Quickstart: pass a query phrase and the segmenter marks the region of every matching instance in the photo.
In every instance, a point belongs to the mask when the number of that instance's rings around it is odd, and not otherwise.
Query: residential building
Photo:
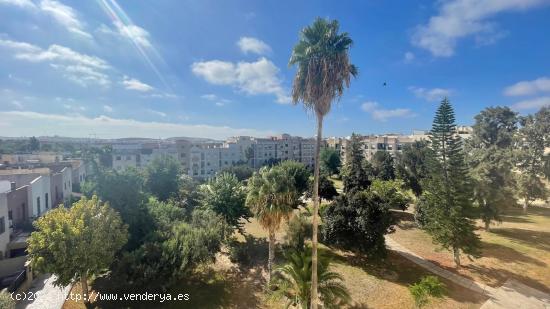
[[[9,216],[8,203],[7,192],[0,192],[0,260],[7,256],[7,248],[10,241],[10,233]]]

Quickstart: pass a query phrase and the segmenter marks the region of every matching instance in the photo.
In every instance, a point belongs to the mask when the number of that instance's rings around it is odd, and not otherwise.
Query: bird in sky
[[[387,82],[384,82],[383,85],[385,88],[387,86]]]

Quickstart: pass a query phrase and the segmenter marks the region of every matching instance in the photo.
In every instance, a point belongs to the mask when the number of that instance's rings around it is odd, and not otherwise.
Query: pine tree
[[[432,237],[434,242],[453,252],[456,267],[460,267],[460,252],[474,257],[479,256],[479,250],[480,243],[479,236],[474,233],[475,226],[471,217],[472,213],[472,186],[465,161],[463,148],[461,139],[456,132],[454,111],[449,101],[446,97],[442,102],[436,113],[430,135],[430,152],[428,166],[428,175],[424,185],[425,190],[419,202],[419,207],[424,216],[425,221],[423,226]]]
[[[513,142],[517,129],[518,115],[507,107],[489,107],[479,113],[475,118],[472,136],[467,142],[468,163],[472,170],[472,175],[475,183],[474,196],[480,212],[480,216],[488,232],[491,221],[500,221],[500,209],[507,206],[514,206],[516,202],[514,191],[515,186],[513,170]]]
[[[364,160],[365,160],[361,146],[361,139],[360,135],[353,133],[347,150],[344,171],[343,183],[344,187],[344,192],[347,193],[357,190],[362,190],[367,189],[370,185],[370,181],[364,166]]]

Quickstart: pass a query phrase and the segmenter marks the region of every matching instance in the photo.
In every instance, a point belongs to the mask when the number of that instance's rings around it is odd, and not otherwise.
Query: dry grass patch
[[[453,271],[477,281],[496,287],[500,286],[507,280],[512,278],[541,291],[550,292],[550,209],[541,207],[531,207],[526,214],[516,208],[505,211],[502,217],[502,223],[491,226],[491,232],[486,232],[482,227],[482,223],[478,222],[478,232],[481,238],[483,247],[481,258],[472,261],[463,257],[463,267],[458,270],[455,269],[451,253],[438,247],[432,243],[430,236],[415,226],[411,215],[401,221],[395,233],[390,236],[405,247],[447,269]]]

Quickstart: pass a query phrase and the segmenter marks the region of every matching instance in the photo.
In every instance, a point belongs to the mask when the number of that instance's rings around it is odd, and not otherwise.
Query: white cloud
[[[135,43],[144,47],[151,47],[152,45],[149,38],[150,38],[148,31],[134,24],[125,25],[119,21],[115,21],[114,24],[117,30],[118,34],[133,41]]]
[[[129,90],[133,90],[141,92],[148,92],[154,89],[153,87],[138,80],[133,78],[129,78],[128,76],[124,76],[122,83],[125,87],[125,88]]]
[[[541,77],[531,81],[521,81],[513,85],[509,86],[503,91],[506,96],[521,96],[532,95],[543,92],[550,92],[550,78],[546,77]]]
[[[413,53],[409,51],[404,54],[404,61],[407,62],[412,62],[415,58],[415,57],[414,53]]]
[[[517,110],[536,109],[541,108],[546,106],[550,106],[550,97],[546,96],[548,97],[541,97],[530,99],[524,100],[516,103],[512,105],[512,108]]]
[[[206,100],[215,102],[215,105],[220,107],[225,105],[226,104],[231,102],[231,100],[222,98],[214,94],[205,94],[200,97]]]
[[[267,94],[271,94],[275,95],[278,103],[290,103],[290,98],[284,89],[281,81],[278,76],[279,70],[272,62],[263,57],[254,62],[242,62],[234,63],[225,61],[215,60],[193,63],[191,67],[193,73],[210,83],[218,85],[230,85],[245,93],[250,95]]]
[[[146,109],[146,112],[149,113],[156,115],[156,116],[165,117],[167,116],[167,114],[163,112],[151,109]]]
[[[451,89],[437,88],[428,89],[424,88],[412,86],[408,88],[416,97],[432,102],[441,100],[445,97],[449,97],[452,93]]]
[[[54,44],[49,46],[47,50],[25,42],[20,42],[0,39],[0,47],[4,47],[14,52],[14,58],[34,63],[47,62],[55,69],[61,71],[66,78],[83,86],[87,86],[91,84],[95,84],[106,87],[110,85],[110,77],[104,72],[112,67],[104,60],[95,56],[86,55],[75,51],[67,47]]]
[[[2,4],[13,5],[21,8],[32,9],[36,8],[36,5],[30,0],[0,0],[0,4]]]
[[[107,113],[112,113],[114,111],[113,107],[112,107],[108,105],[103,105],[103,111]]]
[[[76,11],[71,7],[63,4],[57,1],[49,0],[42,0],[40,3],[40,9],[44,12],[49,15],[61,25],[67,28],[67,30],[71,32],[82,36],[88,38],[93,38],[89,33],[84,31],[83,28],[84,28],[81,22],[77,16]]]
[[[241,37],[237,43],[242,52],[246,54],[251,53],[260,54],[258,55],[266,54],[271,52],[271,49],[269,45],[268,45],[264,42],[256,38],[250,37]]]
[[[16,100],[12,100],[11,103],[16,109],[23,109],[24,107],[22,103],[20,101]]]
[[[370,113],[373,119],[384,122],[391,118],[411,118],[417,115],[409,109],[400,108],[394,109],[383,109],[378,102],[374,101],[368,101],[361,104],[361,109],[366,112]]]
[[[548,3],[548,0],[452,0],[441,2],[437,16],[431,17],[427,24],[418,26],[415,31],[412,38],[412,43],[417,46],[429,50],[434,56],[441,57],[448,57],[453,55],[458,40],[470,36],[475,36],[476,42],[485,44],[493,42],[505,34],[498,30],[496,24],[489,19],[500,13],[506,12],[527,10]]]
[[[3,119],[2,124],[4,131],[18,136],[49,135],[58,135],[72,137],[88,137],[90,133],[96,133],[98,137],[109,138],[134,137],[138,136],[143,137],[156,138],[161,137],[188,136],[219,139],[223,139],[231,136],[246,135],[259,137],[273,135],[273,131],[260,131],[253,129],[245,129],[222,126],[183,124],[160,122],[149,122],[130,119],[117,119],[106,116],[90,117],[78,115],[71,116],[20,111],[6,111],[0,113],[0,119]]]

